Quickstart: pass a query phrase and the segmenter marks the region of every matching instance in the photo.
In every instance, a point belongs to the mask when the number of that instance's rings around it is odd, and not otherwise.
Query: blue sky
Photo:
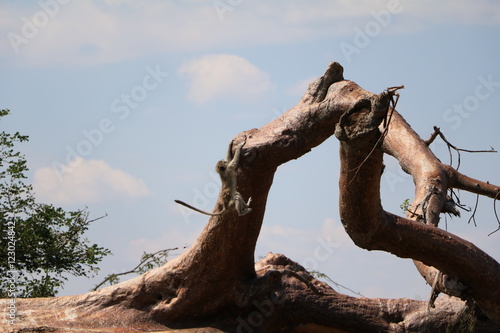
[[[439,126],[452,143],[466,149],[500,149],[500,3],[493,1],[413,1],[407,0],[367,1],[206,1],[116,0],[96,1],[45,0],[0,2],[0,107],[11,109],[13,114],[2,120],[2,130],[30,135],[30,142],[19,147],[27,157],[38,200],[71,209],[88,207],[93,218],[108,213],[108,217],[92,225],[87,237],[115,253],[102,262],[100,274],[93,280],[70,278],[62,295],[84,293],[109,273],[126,271],[137,263],[142,252],[191,245],[208,219],[179,208],[172,200],[181,199],[211,211],[221,184],[212,168],[225,155],[227,144],[239,132],[264,125],[296,104],[312,80],[323,74],[329,62],[336,61],[344,66],[344,77],[377,94],[387,87],[405,84],[397,109],[424,139],[430,135],[433,126]],[[428,299],[429,289],[410,262],[382,252],[370,252],[356,248],[343,230],[338,218],[338,142],[333,137],[303,157],[278,168],[255,256],[264,256],[268,251],[282,253],[307,267],[321,271],[337,282],[370,297],[402,297]],[[472,241],[499,260],[500,256],[500,233],[487,237],[496,227],[491,199],[480,199],[477,228],[467,222],[471,214],[463,211],[463,218],[446,219],[447,229]],[[391,212],[401,213],[399,205],[414,194],[412,179],[400,171],[396,161],[388,157],[382,183],[383,206]],[[462,155],[460,169],[471,176],[500,185],[499,154]],[[438,142],[432,146],[442,161],[449,161],[445,145]],[[462,202],[472,206],[476,197],[462,193]]]

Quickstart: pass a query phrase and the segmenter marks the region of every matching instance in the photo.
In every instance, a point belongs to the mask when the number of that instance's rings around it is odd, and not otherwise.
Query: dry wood
[[[196,242],[179,257],[165,265],[133,279],[83,295],[52,298],[18,300],[16,324],[4,326],[8,332],[30,327],[57,327],[61,331],[118,332],[122,329],[142,331],[203,327],[206,333],[214,330],[250,332],[336,332],[385,331],[390,332],[455,331],[464,324],[475,325],[476,331],[491,332],[500,328],[500,264],[471,243],[437,227],[448,189],[454,187],[495,198],[500,191],[499,187],[472,179],[441,163],[425,143],[390,105],[396,90],[389,90],[379,95],[371,93],[343,78],[343,68],[337,63],[331,63],[324,75],[312,83],[299,103],[282,116],[258,129],[248,130],[236,136],[233,143],[237,146],[246,136],[247,142],[243,149],[238,172],[238,191],[246,198],[252,197],[252,212],[241,217],[234,211],[211,217]],[[334,134],[339,138],[341,166],[340,187],[340,210],[341,220],[347,232],[357,245],[368,250],[383,250],[404,258],[410,258],[420,261],[424,270],[431,266],[462,283],[467,288],[459,295],[469,300],[468,307],[461,299],[446,296],[438,299],[429,313],[426,301],[355,298],[337,293],[327,285],[312,278],[302,267],[283,256],[272,254],[254,265],[254,251],[262,224],[268,195],[278,166],[305,154]],[[394,156],[405,171],[412,175],[416,188],[413,204],[414,217],[403,218],[384,211],[380,199],[380,180],[384,153]],[[432,273],[423,275],[433,282]],[[215,209],[223,203],[220,197]],[[479,306],[480,311],[473,306],[473,301]]]

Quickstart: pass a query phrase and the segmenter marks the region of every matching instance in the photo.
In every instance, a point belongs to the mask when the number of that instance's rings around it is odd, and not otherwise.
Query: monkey
[[[232,152],[233,140],[230,142],[227,154],[226,160],[220,160],[216,165],[215,169],[221,178],[222,188],[223,207],[221,211],[214,213],[208,213],[190,205],[180,200],[173,200],[177,203],[203,214],[210,216],[218,216],[228,211],[233,205],[240,217],[252,211],[250,205],[252,198],[249,198],[248,202],[245,202],[241,194],[236,189],[237,186],[236,181],[236,169],[238,166],[242,148],[246,142],[246,136],[244,141],[236,147],[234,157]]]

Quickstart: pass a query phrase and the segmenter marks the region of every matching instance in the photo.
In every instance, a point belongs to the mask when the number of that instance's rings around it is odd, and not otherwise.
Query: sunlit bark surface
[[[35,328],[39,331],[124,332],[158,331],[203,332],[442,332],[474,327],[477,332],[494,332],[500,329],[500,264],[471,243],[438,228],[439,215],[445,208],[448,188],[458,188],[494,198],[498,195],[500,188],[465,176],[439,161],[426,144],[393,108],[397,89],[390,89],[380,94],[374,94],[343,78],[343,68],[337,63],[331,63],[323,76],[313,82],[297,105],[277,119],[258,129],[252,129],[239,134],[234,139],[235,146],[246,137],[238,173],[238,191],[246,198],[252,197],[252,212],[242,217],[233,211],[210,218],[196,242],[178,258],[139,277],[83,295],[51,298],[17,300],[15,318],[11,323],[8,317],[1,331],[18,333],[22,329]],[[357,245],[368,250],[383,250],[402,258],[414,258],[420,271],[430,284],[435,284],[436,292],[445,292],[459,297],[444,296],[437,299],[434,308],[429,308],[428,302],[405,299],[379,299],[355,298],[338,293],[326,284],[315,279],[301,266],[282,255],[272,253],[255,265],[254,252],[262,224],[268,195],[278,166],[305,154],[334,134],[340,140],[340,217],[346,231]],[[380,179],[383,169],[383,154],[394,155],[406,172],[412,175],[415,185],[415,197],[408,217],[400,217],[383,210],[380,198]],[[220,210],[222,202],[220,197],[214,210]]]

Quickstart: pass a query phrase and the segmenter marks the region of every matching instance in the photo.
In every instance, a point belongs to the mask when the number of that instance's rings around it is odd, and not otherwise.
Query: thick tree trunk
[[[246,136],[247,142],[243,149],[238,174],[238,191],[246,198],[252,197],[252,212],[241,217],[234,211],[211,218],[195,243],[181,256],[161,267],[128,281],[83,295],[57,298],[17,300],[15,321],[4,326],[7,332],[29,327],[52,327],[67,331],[74,330],[118,332],[120,328],[140,331],[203,326],[230,332],[410,332],[455,330],[464,325],[474,325],[477,331],[491,332],[500,329],[500,265],[472,244],[436,227],[450,187],[460,188],[494,198],[500,191],[499,187],[473,180],[440,163],[427,146],[396,111],[389,108],[395,89],[377,95],[365,91],[352,81],[343,80],[343,69],[338,63],[331,63],[324,75],[312,83],[301,101],[285,114],[261,128],[247,131],[235,137],[235,146]],[[337,293],[327,285],[312,278],[301,266],[280,255],[271,254],[254,265],[254,250],[263,220],[268,195],[277,166],[302,156],[334,134],[340,139],[341,176],[340,181],[340,208],[341,220],[347,232],[358,246],[371,250],[384,250],[403,258],[412,258],[419,261],[426,277],[431,265],[467,288],[458,295],[468,300],[468,306],[458,298],[445,296],[438,299],[435,308],[429,311],[426,302],[403,299],[394,300],[355,298]],[[412,175],[416,186],[413,219],[395,216],[382,210],[379,190],[383,153],[391,154],[398,159],[404,170]],[[215,210],[220,210],[223,201],[220,197]],[[448,290],[438,284],[438,292]],[[388,112],[394,112],[389,123]]]

